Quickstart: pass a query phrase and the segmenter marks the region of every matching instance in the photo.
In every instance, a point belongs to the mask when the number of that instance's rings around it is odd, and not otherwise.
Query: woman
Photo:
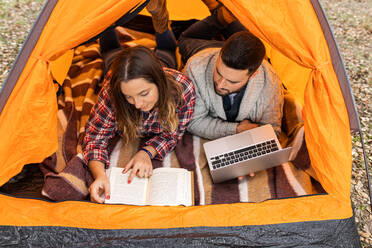
[[[94,178],[94,182],[89,187],[91,201],[100,203],[104,203],[103,194],[106,199],[110,199],[110,190],[109,181],[104,171],[109,165],[108,146],[109,140],[116,135],[120,135],[125,145],[139,137],[144,137],[146,142],[124,167],[123,174],[132,169],[128,180],[129,184],[134,176],[143,177],[149,177],[152,173],[152,158],[161,159],[174,148],[177,142],[183,135],[192,116],[195,98],[194,88],[190,80],[176,70],[163,67],[164,64],[171,64],[175,62],[163,63],[169,58],[174,59],[175,40],[171,32],[169,30],[156,34],[157,42],[156,54],[159,54],[160,61],[150,49],[140,46],[127,48],[116,51],[114,56],[103,42],[110,40],[112,36],[102,38],[101,44],[104,55],[109,54],[112,59],[112,63],[105,59],[108,70],[97,102],[93,108],[89,119],[86,125],[86,133],[83,144],[83,156]],[[112,40],[106,44],[116,44]]]

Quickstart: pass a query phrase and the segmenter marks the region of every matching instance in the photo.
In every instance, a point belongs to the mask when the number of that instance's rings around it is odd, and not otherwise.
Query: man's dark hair
[[[266,52],[265,47],[261,40],[248,31],[242,31],[234,34],[227,40],[221,50],[221,57],[224,64],[229,67],[235,69],[239,69],[243,70],[248,69],[250,74],[254,72],[258,69],[261,64]]]

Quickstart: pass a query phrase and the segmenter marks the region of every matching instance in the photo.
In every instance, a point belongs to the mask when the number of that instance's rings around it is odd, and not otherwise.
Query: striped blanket
[[[301,114],[301,106],[289,95],[285,95],[283,130],[280,140],[283,147],[292,146],[294,151],[292,161],[273,168],[255,173],[254,177],[247,176],[240,180],[235,179],[217,184],[212,183],[206,158],[203,149],[203,144],[206,140],[188,133],[184,135],[174,150],[165,157],[163,161],[153,160],[153,167],[182,167],[194,172],[195,205],[217,204],[243,202],[259,202],[269,199],[286,198],[325,192],[316,180],[316,176],[312,169],[307,151]],[[82,160],[81,151],[81,142],[84,135],[84,126],[89,116],[90,110],[96,101],[102,77],[102,61],[97,43],[93,43],[76,48],[73,62],[63,86],[63,93],[58,98],[59,135],[59,146],[58,151],[42,163],[41,168],[44,175],[44,183],[42,194],[53,200],[59,201],[64,200],[82,200],[89,199],[88,187],[93,181],[92,175]],[[142,141],[138,140],[124,147],[120,138],[116,138],[111,141],[110,148],[110,154],[111,166],[124,167],[126,163],[137,150],[139,145]]]

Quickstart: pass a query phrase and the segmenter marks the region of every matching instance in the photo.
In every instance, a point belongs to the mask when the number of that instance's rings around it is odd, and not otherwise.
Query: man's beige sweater
[[[265,61],[260,66],[256,75],[249,80],[246,90],[241,102],[238,115],[235,122],[227,122],[224,109],[222,97],[217,94],[214,89],[213,77],[213,73],[216,62],[219,55],[220,48],[209,48],[201,51],[191,57],[188,61],[185,67],[185,74],[191,79],[195,86],[196,94],[196,99],[193,118],[189,124],[188,131],[194,134],[207,139],[215,139],[236,133],[236,128],[240,121],[247,119],[252,122],[260,125],[271,124],[278,136],[281,130],[281,123],[283,112],[283,90],[281,81],[269,63]]]

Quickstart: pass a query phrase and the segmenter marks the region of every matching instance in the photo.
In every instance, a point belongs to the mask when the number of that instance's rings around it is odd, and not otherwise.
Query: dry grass
[[[371,62],[372,46],[372,18],[371,14],[372,8],[372,2],[367,0],[321,0],[322,3],[334,32],[335,37],[341,51],[352,89],[355,98],[365,142],[368,161],[372,162],[372,86]],[[362,146],[359,136],[353,136],[353,147],[352,154],[353,158],[352,179],[352,199],[355,210],[355,215],[359,234],[364,247],[372,247],[372,216],[370,206],[370,202],[363,157],[362,156]],[[369,165],[369,171],[371,176],[372,169]]]
[[[16,56],[21,48],[24,41],[27,35],[31,29],[45,1],[43,0],[0,0],[0,21],[1,19],[0,29],[0,91],[3,84],[14,61]]]

